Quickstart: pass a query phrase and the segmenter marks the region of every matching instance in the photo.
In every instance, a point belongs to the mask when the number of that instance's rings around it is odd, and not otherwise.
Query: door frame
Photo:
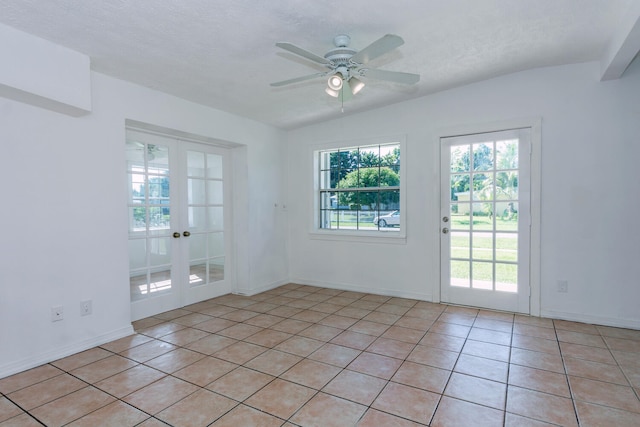
[[[541,262],[540,241],[541,219],[541,134],[542,118],[523,118],[480,124],[459,125],[438,129],[432,141],[437,144],[438,162],[438,184],[437,197],[439,214],[441,209],[442,185],[441,181],[442,175],[440,158],[442,154],[441,138],[461,136],[525,128],[531,128],[530,179],[530,195],[531,217],[529,258],[530,316],[540,316],[541,308]],[[437,222],[434,227],[434,249],[438,255],[437,262],[432,264],[439,271],[437,282],[432,284],[432,293],[434,302],[441,302],[441,284],[442,278],[440,273],[442,257],[440,246],[441,232],[440,215],[437,215]]]

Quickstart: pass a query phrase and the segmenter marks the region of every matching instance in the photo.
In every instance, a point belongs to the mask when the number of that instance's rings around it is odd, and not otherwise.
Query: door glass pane
[[[451,249],[451,257],[454,258],[470,259],[470,234],[467,232],[451,232],[451,244],[450,242]]]
[[[192,233],[187,240],[189,245],[189,261],[192,261],[200,259],[207,259],[207,245],[206,247],[207,239],[207,234],[200,234]]]
[[[210,283],[222,280],[224,279],[224,260],[225,262],[224,256],[220,258],[216,258],[209,261],[209,274],[208,278]]]
[[[452,174],[450,178],[451,192],[451,201],[469,202],[469,190],[470,174]]]
[[[208,193],[207,191],[208,201],[207,199],[208,204],[220,205],[223,204],[223,181],[208,181]]]
[[[133,207],[129,207],[129,229],[130,235],[137,233],[146,233],[147,216],[147,209],[144,207],[140,207],[137,206]]]
[[[493,169],[493,142],[486,142],[486,143],[473,144],[473,170],[478,171],[488,171]]]
[[[163,175],[168,175],[169,171],[169,148],[161,145],[147,144],[147,150],[148,172],[152,174]]]
[[[472,251],[472,258],[475,260],[493,260],[493,233],[483,232],[474,232],[472,235],[472,240],[473,244]]]
[[[470,279],[470,261],[463,261],[451,260],[450,265],[450,285],[456,287],[469,287]]]
[[[500,170],[511,169],[519,169],[518,149],[519,139],[511,139],[513,140],[497,141],[496,144],[496,169]]]
[[[506,261],[517,262],[518,258],[518,235],[515,233],[497,233],[496,238],[496,261]]]
[[[218,257],[224,255],[224,232],[218,232],[216,233],[209,233],[209,251],[208,253],[210,257]]]
[[[450,210],[451,213],[450,218],[451,230],[469,230],[471,222],[470,203],[452,203]]]
[[[450,158],[451,172],[470,172],[470,164],[469,145],[463,145],[461,146],[452,146],[450,149]]]
[[[193,231],[206,230],[206,223],[207,207],[188,207],[188,213],[189,229]]]
[[[201,285],[206,284],[206,266],[207,268],[206,262],[200,262],[190,266],[189,281],[190,286],[197,286]]]
[[[144,160],[145,144],[140,142],[134,141],[126,141],[126,152],[127,170],[133,170],[137,167],[144,166]]]
[[[140,269],[146,267],[147,263],[146,256],[147,251],[146,248],[146,239],[129,239],[129,262],[130,270],[135,270]]]
[[[205,158],[204,153],[200,152],[191,151],[187,151],[187,172],[188,176],[193,177],[205,177],[205,167],[204,162]]]
[[[223,222],[223,207],[208,207],[209,217],[209,230],[223,230],[224,225]]]
[[[162,238],[152,238],[148,239],[149,265],[152,266],[156,266],[170,264],[171,260],[170,250],[170,246],[171,242],[169,237]]]
[[[473,262],[472,265],[472,287],[477,289],[493,290],[493,263],[489,262]]]
[[[508,292],[517,292],[517,282],[518,268],[517,264],[496,263],[496,290]]]
[[[170,207],[148,207],[148,233],[151,235],[165,235],[169,232],[170,226]]]
[[[191,205],[202,205],[206,204],[205,187],[205,180],[201,179],[194,179],[190,178],[188,181],[188,203]]]
[[[223,159],[221,155],[207,154],[207,178],[214,179],[223,179]]]
[[[170,268],[168,268],[163,270],[151,272],[150,277],[149,288],[149,293],[152,295],[157,295],[161,293],[165,293],[170,291],[172,286],[171,276],[171,272]]]
[[[130,278],[130,287],[131,297],[132,301],[136,301],[140,300],[144,298],[149,295],[149,290],[147,272],[142,273],[134,273]]]

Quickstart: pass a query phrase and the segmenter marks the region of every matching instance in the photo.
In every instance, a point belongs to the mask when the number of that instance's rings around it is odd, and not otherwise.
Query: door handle
[[[173,235],[174,238],[178,238],[180,237],[180,233],[178,232],[174,232]]]
[[[189,237],[191,233],[188,231],[184,231],[183,234],[185,237]]]
[[[442,233],[444,234],[448,234],[449,233],[449,229],[445,227],[445,228],[442,229]]]

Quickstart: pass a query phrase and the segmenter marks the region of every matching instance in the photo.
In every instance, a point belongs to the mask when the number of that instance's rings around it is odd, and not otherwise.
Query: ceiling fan
[[[272,83],[271,86],[278,87],[300,82],[320,77],[329,77],[325,91],[330,95],[337,98],[341,97],[343,101],[350,99],[352,95],[357,94],[365,85],[358,77],[370,78],[404,84],[416,84],[419,80],[421,75],[415,74],[370,68],[366,66],[368,62],[404,44],[404,40],[397,35],[387,34],[359,51],[349,47],[350,39],[349,35],[339,35],[334,38],[335,47],[322,56],[317,55],[307,50],[287,42],[277,42],[276,46],[326,67],[328,71]]]

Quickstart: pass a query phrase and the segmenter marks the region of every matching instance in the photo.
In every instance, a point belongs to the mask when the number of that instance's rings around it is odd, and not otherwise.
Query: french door
[[[128,129],[126,144],[128,196],[130,282],[132,317],[135,320],[230,292],[232,280],[230,276],[229,259],[230,229],[228,163],[229,156],[226,149],[204,144],[180,140],[166,136]]]
[[[529,282],[530,212],[530,157],[531,137],[529,128],[461,136],[441,138],[441,301],[450,303],[524,313],[529,313],[530,286]]]

